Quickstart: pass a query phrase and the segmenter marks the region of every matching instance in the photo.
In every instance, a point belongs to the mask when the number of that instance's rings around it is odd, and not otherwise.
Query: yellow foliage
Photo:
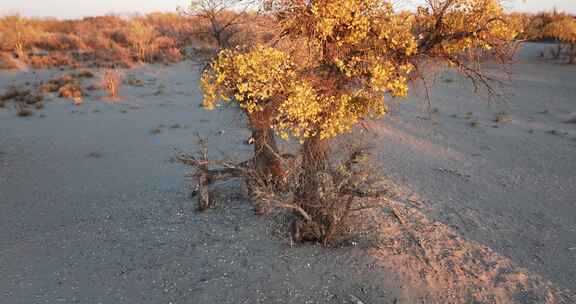
[[[429,8],[420,8],[416,14],[406,13],[395,13],[388,2],[379,0],[318,0],[314,1],[284,0],[280,15],[284,34],[287,38],[306,42],[310,57],[298,64],[286,52],[268,47],[259,46],[248,52],[232,51],[222,51],[201,80],[204,91],[204,105],[211,109],[218,100],[235,100],[247,112],[260,111],[266,104],[274,107],[274,118],[272,126],[282,138],[292,135],[301,140],[316,136],[327,139],[348,131],[362,119],[384,115],[387,111],[384,96],[404,98],[408,95],[408,83],[416,65],[424,58],[437,58],[451,63],[454,57],[489,51],[510,41],[518,34],[517,26],[508,26],[498,0],[443,0],[431,1]]]
[[[426,8],[419,8],[417,16],[419,26],[423,32],[442,41],[436,44],[432,52],[442,56],[453,56],[461,54],[487,51],[502,44],[510,41],[516,37],[521,29],[509,23],[504,13],[499,0],[445,0],[436,2],[438,5]]]
[[[311,48],[317,49],[310,54],[319,54],[318,58],[310,58],[308,65],[298,69],[303,83],[296,85],[294,91],[279,108],[278,122],[275,127],[284,137],[289,133],[302,140],[314,136],[326,139],[348,131],[361,120],[368,117],[375,117],[385,114],[387,109],[384,99],[385,94],[395,97],[406,97],[408,92],[408,78],[414,67],[407,59],[417,53],[417,42],[412,31],[415,18],[408,14],[395,14],[389,4],[378,0],[349,0],[343,1],[319,0],[310,5],[295,1],[291,3],[283,24],[285,31],[293,37],[306,37]]]
[[[202,74],[201,83],[204,93],[203,105],[211,110],[219,100],[227,101],[233,98],[244,109],[249,112],[261,110],[264,104],[269,102],[271,98],[285,94],[290,90],[291,80],[295,78],[295,72],[287,54],[269,47],[259,45],[249,52],[245,53],[235,50],[223,50],[212,63],[209,70]]]

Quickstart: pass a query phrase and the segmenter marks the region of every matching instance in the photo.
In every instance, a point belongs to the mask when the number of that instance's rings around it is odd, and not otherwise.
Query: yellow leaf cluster
[[[318,136],[322,139],[330,138],[348,131],[362,119],[369,116],[374,117],[384,115],[387,111],[386,105],[376,99],[371,99],[360,95],[354,96],[345,94],[338,96],[328,96],[320,94],[314,90],[311,86],[304,83],[295,86],[293,94],[288,97],[286,101],[280,105],[274,128],[281,137],[286,139],[291,135],[301,140],[301,141],[311,137]]]
[[[283,95],[290,89],[290,81],[295,78],[295,72],[287,54],[269,47],[258,45],[250,52],[242,52],[238,50],[223,50],[211,64],[209,69],[204,72],[201,78],[201,86],[204,92],[203,106],[211,110],[219,100],[228,101],[233,99],[244,109],[249,112],[259,111],[271,98]]]
[[[417,15],[418,25],[425,33],[431,33],[443,41],[437,45],[436,52],[443,55],[452,56],[468,52],[488,51],[500,44],[500,43],[509,41],[515,38],[519,33],[519,28],[510,24],[505,16],[499,0],[454,0],[452,1],[444,0],[438,2],[437,7],[427,8],[419,8]],[[438,12],[442,10],[442,19],[439,28]]]
[[[406,97],[408,93],[408,78],[414,67],[409,61],[409,57],[417,53],[418,45],[413,33],[414,16],[406,13],[396,14],[389,3],[381,0],[319,0],[308,3],[294,1],[290,7],[288,21],[284,25],[286,32],[307,38],[311,47],[318,50],[312,53],[321,55],[311,65],[302,70],[303,78],[309,80],[295,87],[295,92],[279,108],[279,124],[275,127],[280,130],[290,130],[295,137],[303,139],[313,136],[319,136],[324,139],[338,135],[349,130],[362,119],[385,114],[387,109],[384,98],[387,94],[396,97]]]

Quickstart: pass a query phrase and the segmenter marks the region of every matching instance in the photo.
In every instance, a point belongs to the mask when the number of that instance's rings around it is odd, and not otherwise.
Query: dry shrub
[[[16,108],[18,116],[24,117],[33,114],[29,107],[33,107],[39,109],[43,107],[43,101],[44,97],[41,92],[33,92],[32,90],[20,87],[14,86],[10,86],[4,94],[0,95],[0,107],[5,107],[8,102],[12,102]]]
[[[13,52],[20,59],[24,59],[26,56],[26,50],[30,41],[33,40],[37,32],[35,28],[24,18],[17,15],[7,16],[0,18],[0,48],[5,51]]]
[[[33,95],[30,90],[14,86],[10,86],[4,94],[0,95],[0,101],[6,101],[10,100],[27,103],[28,104],[32,104],[41,101],[42,99],[41,95],[37,96]]]
[[[199,17],[173,13],[153,13],[153,14],[125,19],[114,16],[89,17],[79,20],[34,19],[17,16],[0,17],[0,53],[5,53],[32,67],[43,68],[78,65],[111,68],[130,68],[137,62],[156,63],[174,63],[184,59],[182,50],[193,43],[197,45],[202,40],[214,44],[213,37],[205,37],[204,33],[210,29],[210,24]],[[240,38],[233,42],[234,45],[249,43],[259,40],[260,27],[256,32],[249,26],[241,28],[234,25],[222,33],[220,38],[225,42],[238,33]],[[233,12],[223,12],[218,15],[219,20],[223,22],[233,19],[237,14]],[[0,68],[13,68],[17,65],[5,58],[1,58]],[[256,15],[241,21],[248,23]]]
[[[87,49],[87,47],[84,42],[81,38],[74,34],[56,34],[54,37],[55,41],[55,45],[58,50],[65,50],[72,51],[83,50]]]
[[[125,34],[128,41],[130,45],[136,53],[136,58],[141,61],[145,61],[149,60],[151,54],[152,48],[152,43],[156,34],[155,28],[152,26],[142,21],[138,20],[132,20],[129,25],[125,30]]]
[[[112,41],[121,45],[129,45],[129,43],[130,43],[128,38],[127,31],[126,31],[119,29],[120,30],[115,30],[111,33],[109,37]]]
[[[67,74],[57,78],[49,80],[49,81],[40,85],[39,91],[43,93],[56,93],[59,97],[72,99],[75,105],[79,105],[83,103],[83,99],[85,95],[84,91],[80,82],[78,78],[79,76],[75,74]]]
[[[105,98],[110,101],[115,102],[119,100],[119,89],[122,83],[122,79],[121,74],[118,70],[114,70],[110,69],[105,71],[102,75],[101,80],[100,87],[109,94]]]
[[[116,29],[121,28],[125,26],[127,22],[119,16],[109,15],[103,16],[83,17],[82,22],[88,27],[102,29]]]
[[[100,67],[115,68],[132,68],[135,64],[133,57],[129,49],[121,46],[119,44],[113,43],[109,49],[103,50],[96,50],[95,55],[96,61],[96,65]]]
[[[164,36],[159,37],[155,38],[150,47],[150,55],[148,59],[150,62],[154,62],[173,63],[180,61],[183,57],[181,51],[177,47],[176,41],[172,38]]]
[[[66,66],[74,68],[77,67],[77,63],[69,54],[62,52],[53,52],[48,54],[31,54],[26,60],[31,67],[36,68],[42,68],[59,67]]]
[[[130,68],[137,62],[156,63],[174,63],[184,59],[183,49],[192,44],[214,50],[217,44],[230,47],[272,41],[276,26],[272,17],[250,13],[242,13],[226,11],[215,12],[213,21],[226,27],[214,35],[211,20],[199,16],[171,13],[158,13],[126,19],[114,16],[89,17],[79,20],[34,19],[17,16],[0,17],[0,53],[5,53],[35,68],[43,68],[78,65],[111,68]],[[13,68],[17,66],[10,60],[3,58],[0,68]],[[232,26],[225,26],[229,22],[233,22]]]
[[[157,37],[153,40],[151,48],[154,50],[158,50],[163,49],[172,48],[176,47],[176,41],[172,38],[165,36],[161,36]]]
[[[86,59],[98,67],[111,68],[119,67],[128,68],[134,66],[134,59],[130,49],[119,44],[108,38],[99,32],[87,42],[91,50],[85,55]]]
[[[76,82],[76,80],[74,76],[67,74],[56,78],[52,79],[47,82],[40,85],[40,91],[44,92],[45,93],[51,93],[58,92],[60,88],[68,84]]]
[[[192,37],[193,29],[196,23],[195,18],[174,13],[152,13],[142,18],[149,24],[153,24],[160,36],[167,36],[172,38],[178,42],[178,47],[179,47],[192,43]]]
[[[69,83],[59,88],[58,93],[59,97],[72,99],[75,105],[79,105],[83,103],[84,92],[80,84],[78,83]]]
[[[36,48],[47,51],[67,51],[87,49],[82,39],[74,34],[54,33],[44,33],[33,42],[33,47]]]
[[[41,84],[39,90],[43,93],[53,93],[58,92],[61,86],[51,80],[46,83]]]

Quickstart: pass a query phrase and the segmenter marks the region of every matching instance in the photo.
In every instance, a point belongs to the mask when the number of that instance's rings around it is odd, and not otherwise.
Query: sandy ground
[[[208,136],[215,157],[224,154],[242,159],[252,148],[242,143],[249,136],[237,114],[228,110],[207,112],[199,107],[198,70],[190,61],[173,67],[148,66],[129,72],[146,81],[143,87],[122,86],[123,102],[111,105],[92,95],[80,108],[53,96],[44,109],[27,118],[16,117],[14,111],[0,110],[0,303],[429,303],[571,303],[576,286],[576,126],[565,122],[576,109],[576,67],[543,61],[536,56],[543,45],[527,45],[515,66],[507,102],[490,103],[470,92],[468,83],[453,74],[443,74],[432,94],[433,112],[430,120],[420,94],[392,107],[392,114],[372,126],[369,136],[373,152],[396,194],[389,204],[404,216],[405,222],[393,224],[384,213],[373,212],[362,215],[382,224],[373,229],[377,240],[339,249],[324,249],[311,246],[294,246],[278,232],[281,217],[256,217],[234,182],[219,187],[219,207],[201,215],[195,212],[183,177],[187,169],[173,161],[177,150],[195,151],[196,132]],[[0,86],[48,78],[63,72],[55,71],[0,73]],[[506,112],[509,122],[495,122],[499,112]]]

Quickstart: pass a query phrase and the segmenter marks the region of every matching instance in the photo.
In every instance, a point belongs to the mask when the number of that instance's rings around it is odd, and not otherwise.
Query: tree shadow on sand
[[[421,206],[409,200],[405,200],[396,196],[392,198],[371,199],[365,203],[371,207],[358,214],[356,220],[362,231],[370,231],[370,237],[374,243],[367,250],[380,266],[390,272],[398,275],[404,286],[401,303],[486,303],[559,304],[576,303],[576,297],[573,292],[559,289],[543,277],[517,265],[510,259],[500,255],[488,247],[476,242],[465,239],[445,224],[431,220],[420,210]]]

